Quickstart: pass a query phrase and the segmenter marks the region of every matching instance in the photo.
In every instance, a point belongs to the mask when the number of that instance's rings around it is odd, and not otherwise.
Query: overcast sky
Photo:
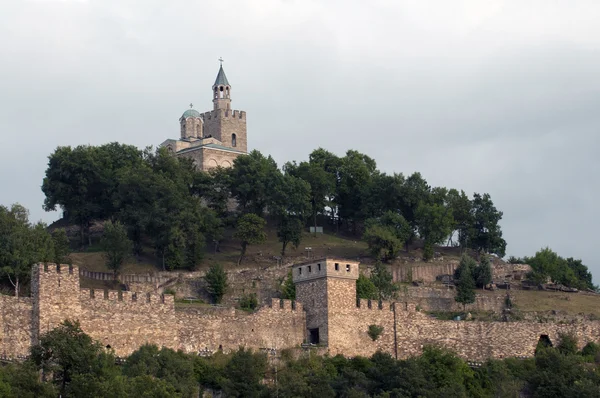
[[[212,109],[211,91],[221,57],[232,88],[233,108],[247,111],[249,147],[273,156],[281,164],[288,160],[304,160],[314,148],[323,147],[339,155],[352,148],[373,156],[382,171],[408,174],[419,170],[431,184],[490,194],[497,207],[505,213],[502,222],[508,255],[531,255],[547,245],[562,255],[582,258],[600,281],[600,252],[597,248],[600,213],[598,206],[600,163],[596,157],[600,147],[600,3],[596,0],[462,0],[360,0],[136,1],[114,0],[1,0],[0,7],[0,204],[21,203],[30,209],[32,220],[55,221],[60,212],[44,213],[41,185],[49,154],[59,145],[102,144],[114,141],[145,147],[179,135],[178,119],[191,101],[200,112]]]

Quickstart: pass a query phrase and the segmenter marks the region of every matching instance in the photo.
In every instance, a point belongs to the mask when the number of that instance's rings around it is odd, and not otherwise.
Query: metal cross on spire
[[[191,103],[189,104],[190,108],[193,108],[193,103]]]
[[[222,64],[224,61],[221,56],[218,60],[220,62],[220,66],[222,66]]]

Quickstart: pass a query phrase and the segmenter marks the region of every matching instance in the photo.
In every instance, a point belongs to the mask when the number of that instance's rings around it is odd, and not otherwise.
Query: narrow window
[[[312,272],[312,268],[309,264],[308,268],[308,272],[311,273]]]
[[[346,271],[349,272],[350,272],[350,264],[346,264]]]
[[[232,146],[232,147],[236,147],[237,145],[237,143],[236,134],[232,134],[231,138]]]
[[[301,275],[302,273],[302,268],[298,268],[298,275]]]
[[[339,264],[337,263],[335,263],[335,271],[339,271]]]
[[[322,264],[318,263],[318,271],[321,271],[321,265]]]

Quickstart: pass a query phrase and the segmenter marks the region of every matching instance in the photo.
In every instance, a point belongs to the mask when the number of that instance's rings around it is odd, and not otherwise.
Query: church
[[[226,76],[220,59],[221,63],[215,82],[212,87],[213,105],[213,110],[201,113],[194,109],[192,104],[182,115],[179,120],[180,128],[180,139],[168,139],[159,146],[165,147],[176,155],[191,158],[198,169],[205,171],[217,167],[231,167],[235,158],[247,152],[246,111],[231,110],[231,86]]]

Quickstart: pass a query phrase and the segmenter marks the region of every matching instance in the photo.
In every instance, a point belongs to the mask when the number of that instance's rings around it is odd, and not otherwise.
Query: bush
[[[242,310],[250,312],[255,310],[258,306],[258,301],[256,293],[251,293],[249,294],[244,294],[240,299],[239,303],[240,307]]]
[[[565,355],[572,355],[577,353],[577,343],[578,343],[577,339],[573,334],[559,333],[559,342],[557,348],[559,352]]]
[[[210,295],[215,303],[221,303],[222,298],[226,291],[228,286],[227,281],[227,275],[223,268],[220,264],[213,264],[210,268],[204,278],[207,284],[207,290]]]
[[[296,299],[296,291],[291,270],[290,270],[288,274],[281,287],[281,295],[283,299],[294,300]]]
[[[378,299],[378,290],[374,283],[368,278],[362,274],[360,274],[356,282],[356,291],[358,299]]]
[[[581,352],[581,355],[585,357],[588,362],[596,361],[596,358],[598,358],[600,353],[600,345],[594,342],[588,342],[583,348]]]
[[[383,327],[378,325],[372,324],[373,325],[369,325],[368,332],[367,332],[369,336],[373,341],[377,340],[383,331],[384,329]]]

